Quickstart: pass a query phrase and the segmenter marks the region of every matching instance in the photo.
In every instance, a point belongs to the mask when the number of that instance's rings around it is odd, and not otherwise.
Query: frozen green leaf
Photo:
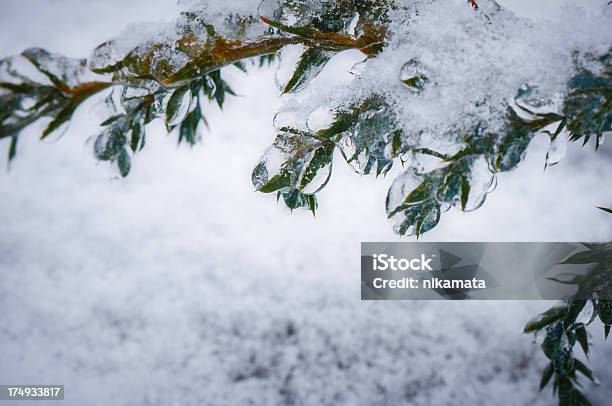
[[[587,355],[588,357],[589,352],[589,348],[587,332],[585,326],[584,328],[584,325],[579,327],[575,330],[576,338],[583,350],[586,356]]]
[[[233,64],[236,68],[237,68],[243,72],[247,73],[247,70],[245,65],[242,61],[238,61]]]
[[[208,75],[212,80],[214,84],[214,91],[212,96],[216,101],[218,105],[222,108],[226,98],[226,94],[236,96],[236,94],[226,81],[225,82],[222,78],[220,69],[212,72],[211,71]]]
[[[465,176],[461,176],[461,209],[464,211],[467,205],[470,192],[470,185],[469,178]]]
[[[393,160],[401,151],[393,149],[393,141],[397,145],[401,138],[401,131],[397,127],[396,119],[389,106],[382,97],[376,96],[356,104],[345,110],[336,112],[336,118],[329,128],[315,129],[316,135],[332,139],[337,145],[346,161],[357,173],[366,175],[373,173],[377,175],[385,174],[392,168]]]
[[[554,370],[552,362],[547,365],[547,366],[543,372],[542,377],[539,388],[540,391],[547,385],[554,373]]]
[[[68,123],[71,119],[74,112],[79,105],[75,103],[69,103],[65,108],[60,111],[43,132],[41,136],[41,140],[45,138],[62,127],[63,125]]]
[[[117,165],[119,169],[121,177],[125,177],[129,174],[131,167],[131,159],[127,151],[127,149],[123,148],[119,154],[117,158]]]
[[[299,60],[293,75],[283,90],[283,93],[287,93],[298,92],[310,83],[323,69],[334,53],[318,48],[314,47],[306,50],[302,55]]]
[[[554,277],[548,277],[545,279],[550,280],[559,283],[564,284],[575,285],[579,284],[582,278],[582,277],[578,275],[568,274],[566,275],[561,275]]]
[[[202,121],[202,115],[201,110],[199,106],[199,102],[197,102],[196,108],[186,116],[185,120],[181,123],[179,131],[179,138],[178,142],[180,143],[184,141],[191,145],[195,145],[198,141],[199,138],[198,133],[198,126],[201,119]]]
[[[309,210],[314,214],[316,214],[316,210],[318,205],[317,200],[315,195],[308,195],[303,193],[296,189],[292,189],[283,192],[279,192],[288,208],[292,209],[305,208]]]
[[[140,141],[143,139],[144,135],[141,124],[136,120],[132,125],[130,141],[130,147],[133,152],[135,152],[141,149],[143,144],[144,143]]]
[[[592,370],[582,362],[580,360],[576,359],[574,361],[576,370],[580,372],[587,377],[587,378],[592,381],[596,381],[595,380]]]
[[[540,315],[526,324],[523,331],[525,333],[531,333],[537,331],[566,316],[567,312],[567,307],[553,307]]]
[[[567,121],[567,128],[572,134],[574,141],[585,136],[584,142],[586,145],[589,136],[595,136],[597,150],[603,134],[612,130],[612,67],[609,58],[602,57],[598,61],[601,67],[601,72],[596,73],[592,71],[584,69],[574,76],[568,84],[569,93],[565,100],[563,111]]]
[[[585,264],[603,262],[612,260],[612,247],[608,247],[604,248],[580,252],[572,255],[560,263],[562,264]]]
[[[17,137],[16,135],[11,137],[11,142],[9,148],[8,156],[9,164],[16,157],[17,151],[18,135]]]
[[[327,140],[321,140],[305,133],[295,133],[287,130],[280,133],[273,144],[266,152],[253,171],[252,180],[256,190],[266,193],[296,189],[306,194],[314,194],[323,188],[327,183],[331,174],[334,144]]]
[[[107,127],[102,133],[98,135],[94,143],[94,154],[99,160],[106,161],[115,159],[122,151],[127,142],[124,132],[115,127]]]
[[[605,212],[612,214],[612,208],[598,207],[597,208]]]
[[[170,96],[166,104],[165,120],[168,125],[173,126],[183,121],[188,113],[192,100],[192,94],[189,86],[184,86],[175,90]]]
[[[597,313],[601,321],[605,325],[612,325],[612,300],[600,300],[597,307]]]

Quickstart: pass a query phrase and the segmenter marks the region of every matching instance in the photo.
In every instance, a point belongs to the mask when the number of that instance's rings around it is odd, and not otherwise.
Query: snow
[[[226,75],[240,97],[228,99],[223,113],[213,106],[206,109],[211,128],[195,148],[176,147],[176,135],[167,136],[161,122],[151,125],[146,149],[135,158],[131,175],[123,180],[113,178],[106,163],[96,164],[84,140],[97,131],[96,100],[83,105],[65,136],[55,143],[39,143],[40,125],[23,132],[17,158],[9,172],[0,172],[0,358],[0,383],[66,384],[66,405],[218,405],[329,404],[337,405],[516,404],[554,404],[549,389],[536,393],[544,358],[530,336],[521,336],[522,325],[551,302],[360,302],[359,297],[359,250],[361,241],[399,241],[386,220],[383,198],[399,168],[385,178],[358,177],[338,156],[330,183],[321,195],[317,218],[304,211],[289,212],[271,196],[254,193],[249,176],[264,149],[275,139],[272,118],[282,102],[274,85],[274,68],[255,69],[247,76],[232,67]],[[612,146],[605,144],[597,154],[570,143],[566,160],[543,171],[549,140],[537,136],[525,160],[516,171],[499,176],[499,186],[482,208],[472,213],[448,212],[440,226],[421,238],[425,241],[580,241],[609,240],[612,230],[611,217],[593,207],[612,203],[612,171]],[[166,20],[176,15],[175,1],[109,0],[104,2],[5,0],[0,18],[0,53],[5,57],[34,45],[79,58],[88,54],[93,47],[120,32],[127,23]],[[591,363],[604,385],[589,391],[597,405],[612,397],[611,346],[605,346],[597,324]],[[333,82],[353,56],[346,55],[315,81]],[[0,167],[7,167],[5,154],[0,156]]]
[[[486,122],[492,132],[503,127],[509,102],[516,96],[518,89],[527,84],[539,87],[542,98],[554,100],[566,92],[566,84],[575,71],[575,59],[581,60],[589,51],[598,56],[608,52],[612,37],[612,11],[600,1],[577,2],[563,2],[552,8],[557,12],[548,16],[521,15],[508,8],[514,2],[500,2],[502,8],[498,12],[492,0],[480,1],[481,9],[478,13],[466,6],[464,0],[442,1],[427,0],[399,2],[399,8],[392,16],[389,28],[389,43],[380,55],[360,65],[358,79],[339,86],[320,85],[316,82],[305,91],[290,99],[286,105],[288,109],[295,109],[297,104],[308,113],[327,104],[331,110],[376,95],[384,95],[398,118],[398,125],[407,135],[429,130],[433,135],[424,139],[423,146],[430,146],[433,139],[448,146],[456,144],[455,132],[448,129],[468,129],[474,126],[469,119]],[[405,66],[412,61],[417,61],[428,81],[422,92],[416,94],[400,82]],[[525,4],[523,10],[536,8]]]

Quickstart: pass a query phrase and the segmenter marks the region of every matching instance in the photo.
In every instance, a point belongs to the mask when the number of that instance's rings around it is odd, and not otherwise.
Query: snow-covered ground
[[[95,102],[83,106],[65,137],[54,143],[39,143],[40,126],[26,130],[21,138],[18,157],[9,172],[0,171],[0,384],[64,384],[68,405],[303,405],[553,404],[549,389],[538,395],[537,388],[545,361],[531,337],[520,335],[524,323],[550,302],[360,302],[359,297],[359,242],[397,240],[384,216],[384,196],[393,176],[377,179],[355,175],[341,160],[336,162],[332,181],[321,195],[316,219],[304,211],[289,212],[271,196],[253,192],[249,174],[264,149],[273,139],[272,117],[279,103],[271,67],[246,74],[230,69],[228,77],[241,97],[229,99],[223,113],[213,106],[208,109],[210,128],[200,146],[176,148],[176,136],[167,136],[159,122],[151,126],[146,149],[135,159],[132,173],[126,180],[117,180],[106,164],[96,164],[85,140],[96,131]],[[568,158],[543,172],[547,141],[542,138],[533,142],[526,161],[515,171],[499,177],[499,186],[480,210],[466,215],[453,210],[422,240],[561,241],[609,240],[612,235],[612,218],[593,206],[612,204],[612,147],[608,144],[596,154],[571,144]],[[86,56],[94,46],[117,33],[129,22],[171,19],[177,14],[174,0],[156,1],[3,0],[0,6],[0,57],[8,56],[34,45],[72,56]],[[591,362],[603,384],[590,392],[597,405],[612,397],[612,349],[597,331]],[[7,165],[3,152],[0,167]]]

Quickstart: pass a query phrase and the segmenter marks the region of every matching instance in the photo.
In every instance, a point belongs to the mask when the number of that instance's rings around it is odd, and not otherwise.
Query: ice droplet
[[[556,113],[558,109],[557,103],[548,96],[542,93],[539,87],[536,85],[528,83],[522,86],[518,91],[511,105],[516,114],[523,119],[528,120],[532,120],[538,118],[538,115]]]
[[[423,178],[419,176],[411,169],[405,171],[394,180],[387,194],[386,206],[386,210],[388,214],[395,210],[404,203],[407,196],[423,182]],[[422,202],[418,201],[413,203],[415,205]]]
[[[127,86],[122,89],[120,97],[119,104],[125,111],[132,111],[142,104],[143,98],[150,95],[156,93],[145,88]]]
[[[323,142],[315,138],[291,133],[285,130],[278,135],[273,145],[267,149],[253,172],[252,181],[256,189],[266,192],[291,190],[296,188],[306,194],[314,194],[326,185],[331,173],[333,144],[329,142]]]
[[[581,323],[586,325],[592,322],[596,316],[595,307],[592,301],[590,300],[585,303],[585,305],[577,316],[575,322],[576,323]]]
[[[101,72],[112,71],[125,57],[128,52],[121,52],[118,48],[114,40],[110,40],[96,47],[90,56],[89,63],[90,70]]]
[[[382,101],[374,98],[368,101],[367,105],[361,109],[355,122],[342,136],[338,142],[339,147],[347,162],[358,174],[384,174],[392,167],[394,157],[388,147],[395,133],[395,121],[392,114]]]
[[[94,144],[94,154],[99,160],[108,161],[116,158],[126,144],[127,140],[123,132],[119,129],[111,126],[106,129],[96,137]]]
[[[332,169],[332,161],[331,156],[333,149],[331,151],[325,147],[320,147],[313,151],[308,159],[308,163],[304,165],[304,169],[300,176],[300,188],[303,193],[308,194],[314,194],[322,190],[331,177]]]
[[[551,166],[556,164],[562,160],[565,156],[567,151],[568,143],[569,138],[566,130],[561,131],[550,143],[548,151],[546,157],[546,166]]]
[[[135,77],[151,77],[159,83],[164,83],[169,86],[174,87],[179,87],[189,82],[192,78],[188,77],[177,79],[175,77],[191,60],[189,56],[180,50],[172,43],[146,43],[138,46],[128,54],[123,63],[128,74]]]
[[[192,108],[195,108],[194,99],[189,88],[185,89],[181,88],[173,92],[166,94],[162,103],[163,109],[166,113],[165,120],[168,126],[172,127],[181,123],[190,112]]]
[[[486,199],[487,195],[495,180],[495,175],[490,170],[487,161],[484,157],[480,157],[474,161],[469,177],[470,189],[468,196],[467,202],[463,210],[467,212],[475,210],[482,206],[482,205]],[[456,207],[459,203],[459,202],[455,203]]]
[[[409,90],[414,93],[421,93],[429,81],[427,74],[428,70],[426,66],[417,60],[413,58],[402,66],[400,73],[400,80],[405,86]]]

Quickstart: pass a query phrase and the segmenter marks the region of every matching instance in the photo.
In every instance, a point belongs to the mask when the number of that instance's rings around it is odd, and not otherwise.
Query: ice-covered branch
[[[387,213],[398,233],[417,236],[437,226],[443,212],[453,207],[466,212],[480,207],[495,186],[497,173],[514,169],[522,159],[533,137],[543,133],[551,142],[545,165],[554,165],[563,157],[568,141],[594,141],[596,149],[612,127],[612,31],[612,10],[603,2],[595,8],[564,9],[559,20],[534,20],[517,16],[493,0],[472,1],[404,0],[342,0],[338,1],[250,0],[220,3],[190,0],[178,18],[171,23],[136,25],[96,48],[87,62],[65,58],[42,50],[27,50],[22,56],[3,60],[0,72],[0,138],[11,138],[10,157],[14,158],[20,130],[45,116],[51,120],[42,137],[65,127],[77,107],[87,98],[110,87],[106,100],[109,112],[93,145],[96,158],[115,163],[123,177],[129,173],[133,155],[145,145],[145,126],[155,118],[163,119],[169,130],[177,128],[180,142],[196,143],[203,118],[202,101],[213,100],[221,106],[233,90],[221,77],[222,68],[233,65],[243,69],[246,58],[280,56],[278,85],[285,101],[276,117],[277,138],[255,167],[252,179],[256,190],[281,196],[290,208],[304,207],[314,211],[317,205],[316,195],[331,177],[333,154],[338,153],[359,174],[385,175],[399,161],[405,168],[392,184],[386,200]],[[320,86],[316,79],[331,59],[350,49],[362,53],[364,60],[351,68],[352,79],[333,86]]]

